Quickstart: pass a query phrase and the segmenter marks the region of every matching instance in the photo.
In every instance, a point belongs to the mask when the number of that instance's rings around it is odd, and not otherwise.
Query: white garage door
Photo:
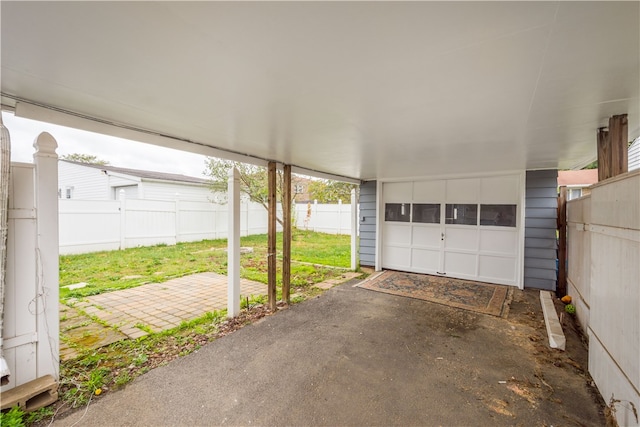
[[[490,177],[385,183],[382,189],[383,211],[381,220],[382,226],[382,267],[393,269],[510,285],[519,285],[521,249],[519,244],[522,212],[521,199],[522,175],[515,174]]]

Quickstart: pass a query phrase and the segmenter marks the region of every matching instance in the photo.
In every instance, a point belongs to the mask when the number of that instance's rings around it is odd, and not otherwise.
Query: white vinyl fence
[[[59,204],[60,254],[75,254],[161,244],[171,245],[181,242],[226,238],[228,231],[227,205],[195,201],[166,201],[124,198],[118,201],[74,200],[61,199]],[[267,233],[267,212],[261,205],[253,203],[242,203],[241,208],[241,236]]]
[[[171,245],[181,242],[226,238],[228,231],[228,205],[206,202],[177,200],[167,201],[123,198],[122,200],[112,201],[60,199],[59,207],[60,254],[75,254],[161,244]],[[333,234],[351,234],[350,218],[351,212],[350,205],[298,204],[295,215],[298,228]],[[241,203],[241,236],[267,233],[267,211],[259,203]]]
[[[640,409],[640,270],[638,263],[640,256],[640,170],[606,180],[594,185],[589,196],[569,201],[567,205],[568,233],[568,292],[575,302],[579,322],[587,332],[589,339],[589,371],[606,403],[613,404],[618,424],[626,426],[638,426]]]
[[[295,213],[296,227],[300,229],[332,234],[338,234],[351,235],[351,205],[342,203],[334,204],[321,204],[315,203],[299,203],[295,205]]]
[[[51,134],[43,133],[38,136],[34,145],[38,151],[34,156],[34,164],[12,163],[9,194],[7,258],[4,310],[4,324],[2,340],[3,353],[10,372],[9,383],[0,388],[2,393],[37,379],[51,375],[54,379],[58,379],[59,365],[57,356],[59,352],[58,279],[58,253],[57,218],[55,214],[57,207],[57,156],[55,152],[57,145]],[[32,397],[27,403],[27,407],[51,403],[57,394],[49,392]]]

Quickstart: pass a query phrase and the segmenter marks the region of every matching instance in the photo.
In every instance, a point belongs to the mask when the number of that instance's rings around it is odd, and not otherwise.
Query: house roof
[[[157,180],[178,182],[183,183],[198,184],[205,185],[210,183],[210,181],[206,179],[187,176],[179,174],[166,173],[162,172],[141,170],[117,167],[109,165],[102,165],[86,163],[61,159],[60,161],[64,162],[112,172],[124,174],[133,176],[148,180]]]
[[[630,138],[640,134],[640,2],[34,2],[3,1],[1,5],[1,85],[3,106],[21,116],[189,151],[257,163],[273,160],[309,170],[362,179],[389,179],[461,173],[550,168],[575,169],[596,159],[596,132],[614,114],[628,114]]]
[[[593,184],[598,182],[598,169],[586,169],[584,170],[580,170],[558,171],[558,186],[589,186]]]

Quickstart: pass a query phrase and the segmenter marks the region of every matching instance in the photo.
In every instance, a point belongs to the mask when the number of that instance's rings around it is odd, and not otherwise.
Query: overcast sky
[[[75,153],[94,155],[100,159],[108,161],[112,166],[181,174],[200,178],[205,168],[205,156],[123,139],[22,118],[15,117],[12,113],[2,112],[2,121],[9,131],[11,140],[11,161],[33,163],[33,142],[41,132],[49,132],[56,140],[58,144],[57,152],[59,156]]]

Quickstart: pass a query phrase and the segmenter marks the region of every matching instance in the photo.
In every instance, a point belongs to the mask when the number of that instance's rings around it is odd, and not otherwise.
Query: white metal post
[[[124,250],[126,242],[125,236],[126,222],[126,197],[124,189],[120,189],[118,195],[120,203],[120,250]]]
[[[176,244],[180,242],[180,195],[179,193],[175,193],[175,240]]]
[[[59,239],[58,216],[58,157],[56,153],[57,142],[49,133],[43,132],[36,139],[33,145],[36,150],[34,155],[35,173],[35,187],[37,214],[36,222],[37,236],[37,292],[38,296],[36,304],[38,339],[37,348],[37,378],[51,374],[54,378],[59,379]]]
[[[228,280],[228,290],[227,317],[236,317],[240,312],[240,211],[240,178],[239,173],[235,167],[229,172],[228,187]]]
[[[315,232],[317,231],[318,211],[318,200],[316,199],[314,200],[313,219],[313,226],[312,230]]]
[[[338,218],[337,233],[338,235],[342,234],[342,222],[341,218],[342,214],[342,201],[340,198],[338,201]]]
[[[356,190],[352,188],[351,193],[351,269],[356,271],[357,265],[357,234],[358,210],[356,204]]]

